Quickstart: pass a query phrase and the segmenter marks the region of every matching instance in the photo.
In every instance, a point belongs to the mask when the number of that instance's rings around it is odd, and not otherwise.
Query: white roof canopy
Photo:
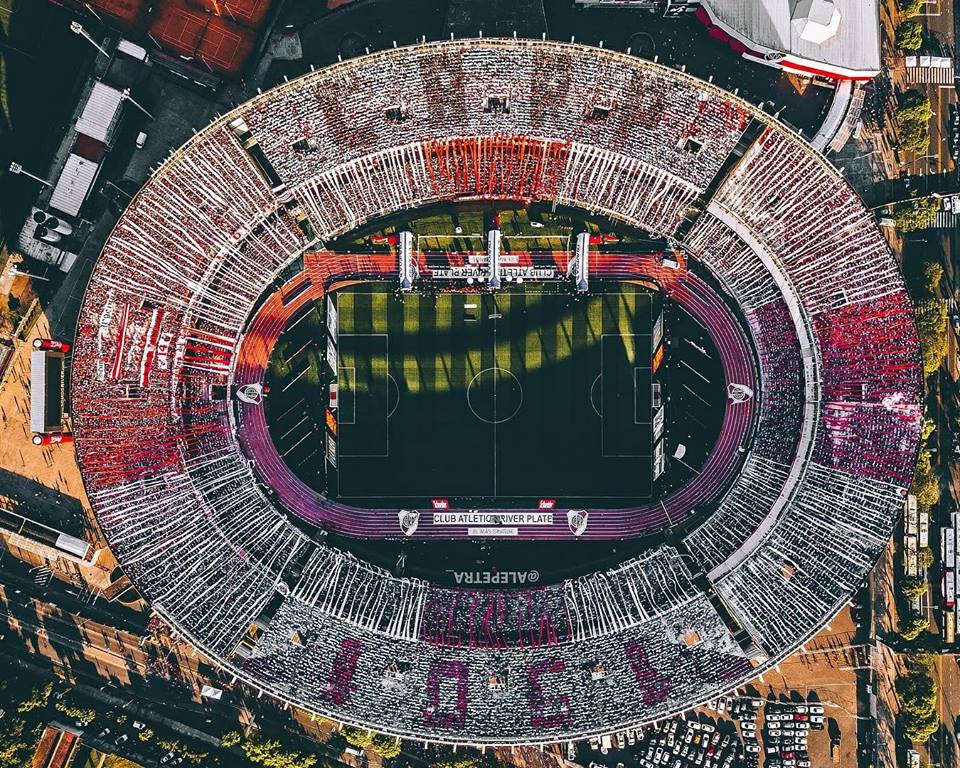
[[[879,0],[700,0],[712,22],[750,48],[770,58],[772,53],[784,53],[789,61],[800,63],[809,68],[847,77],[871,77],[880,70]]]
[[[74,153],[69,156],[52,194],[49,205],[55,209],[71,216],[77,216],[82,205],[88,196],[99,169],[99,164],[85,159]]]

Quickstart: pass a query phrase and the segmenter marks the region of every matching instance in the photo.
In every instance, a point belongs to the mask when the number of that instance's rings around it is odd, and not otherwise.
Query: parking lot
[[[825,706],[818,702],[767,700],[755,697],[724,697],[712,702],[698,713],[696,718],[667,720],[646,729],[631,730],[591,740],[568,753],[568,758],[593,768],[614,765],[618,768],[628,765],[644,768],[732,768],[764,766],[768,768],[810,768],[823,765],[840,741],[829,725]],[[811,757],[811,748],[815,748],[816,756]]]

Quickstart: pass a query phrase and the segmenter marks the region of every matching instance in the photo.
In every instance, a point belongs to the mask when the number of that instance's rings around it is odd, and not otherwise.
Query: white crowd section
[[[811,151],[797,139],[773,128],[768,128],[752,147],[717,194],[717,202],[736,213],[754,235],[777,255],[810,314],[838,308],[850,303],[882,297],[902,288],[902,278],[872,215],[845,180],[817,153]]]
[[[419,579],[395,579],[387,572],[360,561],[348,554],[326,547],[319,547],[312,555],[293,594],[295,598],[320,611],[364,629],[388,635],[398,639],[414,641],[418,638],[428,584]]]
[[[691,184],[683,181],[667,171],[616,152],[579,144],[571,146],[569,159],[557,197],[557,202],[632,221],[637,225],[654,233],[666,236],[673,234],[690,204],[696,199],[699,190]]]
[[[889,539],[892,524],[903,505],[904,500],[898,489],[835,470],[813,465],[808,472],[809,481],[758,549],[738,567],[715,584],[719,592],[764,647],[771,650],[803,641],[818,628],[818,622],[833,615],[850,596],[877,558]]]
[[[751,536],[771,508],[787,482],[788,468],[782,464],[753,454],[748,458],[739,477],[710,518],[688,536],[685,542],[695,560],[708,572],[719,566]]]
[[[718,275],[722,277],[725,286],[733,295],[743,310],[748,311],[782,298],[781,292],[776,282],[752,248],[731,229],[711,214],[703,213],[685,238],[685,245]]]
[[[195,478],[189,475],[172,473],[136,483],[133,487],[119,486],[96,493],[91,499],[97,506],[100,521],[111,533],[111,545],[134,582],[147,586],[151,600],[163,606],[189,631],[203,638],[205,645],[221,655],[231,652],[251,621],[257,616],[272,594],[278,576],[242,550],[229,536],[233,534],[219,509],[220,526],[197,504]],[[270,558],[283,566],[295,555],[298,543],[288,530],[283,532]]]
[[[613,633],[646,622],[699,595],[700,591],[693,583],[693,578],[680,556],[671,547],[661,547],[644,556],[627,562],[616,568],[566,582],[564,588],[565,605],[572,621],[572,636],[577,640]]]

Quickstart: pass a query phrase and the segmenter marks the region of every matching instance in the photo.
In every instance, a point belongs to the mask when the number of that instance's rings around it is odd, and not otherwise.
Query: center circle
[[[523,388],[516,376],[508,370],[498,367],[491,367],[481,371],[472,378],[467,387],[467,403],[476,418],[486,423],[495,424],[503,423],[514,417],[521,407],[523,399]]]

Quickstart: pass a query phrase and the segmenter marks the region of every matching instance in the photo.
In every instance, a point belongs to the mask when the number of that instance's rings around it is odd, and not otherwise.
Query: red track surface
[[[755,399],[736,405],[728,400],[719,437],[698,475],[665,499],[628,509],[591,509],[587,528],[582,538],[619,539],[650,535],[670,525],[683,522],[699,506],[718,496],[739,466],[740,451],[753,422]],[[255,315],[238,351],[234,382],[239,385],[262,382],[272,349],[291,318],[304,306],[324,296],[328,285],[339,276],[394,279],[396,272],[396,257],[391,254],[358,256],[316,252],[305,256],[305,270],[268,298]],[[726,383],[736,382],[757,389],[755,371],[746,337],[727,305],[705,282],[682,266],[679,270],[665,268],[657,255],[591,254],[591,276],[627,279],[651,279],[706,328],[721,357]],[[239,438],[244,451],[255,460],[257,471],[267,485],[274,489],[283,506],[303,519],[347,536],[362,538],[381,538],[402,535],[396,510],[373,510],[351,507],[326,499],[299,479],[283,461],[270,438],[263,406],[241,403]],[[556,510],[553,525],[521,526],[518,538],[533,539],[570,538],[565,512]],[[414,538],[466,538],[468,528],[448,525],[433,526],[430,514],[423,514]],[[281,298],[299,290],[295,299],[285,306]],[[563,267],[568,254],[557,254],[554,260]]]

